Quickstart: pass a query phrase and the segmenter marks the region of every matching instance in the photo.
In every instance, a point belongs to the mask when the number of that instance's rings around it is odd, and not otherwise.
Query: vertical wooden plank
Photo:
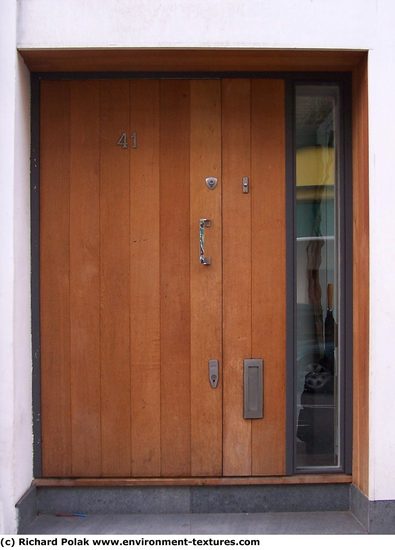
[[[191,474],[197,476],[222,474],[222,375],[216,390],[210,387],[208,375],[208,360],[217,359],[222,368],[222,312],[221,191],[221,98],[220,81],[191,81],[191,150],[190,173],[191,195],[190,228],[191,266],[191,458]],[[209,267],[199,264],[199,218],[207,218],[212,220],[212,226],[206,229],[206,253],[211,256],[212,262]],[[214,176],[218,178],[218,186],[213,190],[209,190],[205,182],[206,176]]]
[[[352,153],[353,185],[353,340],[353,482],[365,495],[369,495],[369,194],[368,131],[368,87],[367,58],[365,57],[353,72],[352,121],[353,148]]]
[[[131,104],[130,127],[132,132],[136,132],[137,148],[131,149],[130,166],[131,179],[130,186],[130,210],[131,214],[130,233],[130,293],[131,309],[130,313],[131,367],[132,460],[131,467],[133,476],[160,476],[160,308],[159,269],[159,81],[131,81]]]
[[[101,293],[100,330],[101,371],[101,421],[102,475],[107,476],[127,476],[131,474],[130,429],[130,416],[131,396],[130,392],[129,335],[129,150],[116,145],[122,132],[129,134],[129,82],[124,80],[120,81],[105,80],[100,83],[101,108],[100,155],[100,271]]]
[[[251,171],[252,233],[252,356],[264,358],[264,418],[252,421],[252,475],[280,475],[285,473],[285,418],[286,334],[286,299],[285,168],[285,101],[284,82],[280,80],[253,80],[252,85],[252,141],[251,145],[252,167]]]
[[[99,81],[74,81],[70,83],[71,89],[71,133],[70,198],[70,307],[71,341],[72,465],[72,476],[92,476],[101,474],[100,380],[100,274],[99,243],[100,239],[99,206],[99,142],[100,98]]]
[[[190,286],[189,225],[190,221],[189,204],[189,151],[190,129],[189,81],[174,81],[161,81],[160,128],[160,224],[161,246],[160,250],[161,340],[161,472],[163,476],[190,475]]]
[[[224,401],[223,405],[224,423],[224,454],[223,461],[224,475],[251,475],[251,421],[243,419],[243,359],[251,356],[251,194],[242,194],[242,177],[250,175],[250,80],[228,80],[224,79],[222,87],[223,183],[223,335]]]
[[[69,247],[69,165],[70,159],[69,132],[70,103],[68,82],[41,82],[40,158],[40,291],[41,307],[40,311],[41,351],[41,400],[43,476],[69,476],[71,472],[70,374]]]

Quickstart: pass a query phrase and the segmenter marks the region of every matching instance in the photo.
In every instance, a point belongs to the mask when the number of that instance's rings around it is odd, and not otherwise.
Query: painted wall
[[[0,266],[0,361],[1,374],[0,395],[0,532],[13,533],[16,527],[15,503],[29,487],[32,477],[31,381],[30,322],[30,283],[29,172],[29,88],[28,71],[21,62],[15,48],[16,38],[16,4],[14,0],[3,0],[0,10],[0,64],[2,71],[0,82],[0,232],[1,261]]]
[[[151,0],[147,2],[136,0],[111,0],[107,1],[87,0],[21,0],[22,7],[19,28],[19,42],[25,47],[227,47],[245,47],[274,48],[291,47],[316,48],[369,48],[377,33],[376,23],[380,0],[243,0]]]
[[[393,395],[395,388],[395,355],[393,347],[395,323],[395,297],[394,286],[395,258],[393,205],[395,201],[393,138],[395,134],[395,110],[393,106],[393,91],[395,87],[395,3],[391,0],[177,0],[108,0],[101,2],[92,0],[19,0],[18,45],[25,48],[114,47],[220,47],[369,49],[370,169],[371,321],[370,373],[371,377],[370,398],[370,499],[395,499],[395,476],[389,476],[395,461],[395,411]],[[8,151],[6,166],[1,163],[2,178],[4,173],[6,205],[1,204],[0,223],[15,234],[5,236],[2,248],[7,260],[0,276],[2,321],[13,319],[14,308],[19,304],[23,332],[28,329],[26,302],[26,272],[15,272],[15,238],[24,239],[28,230],[25,222],[24,199],[19,202],[23,213],[21,219],[12,217],[16,206],[11,183],[17,173],[11,159],[15,156],[10,136],[14,136],[15,120],[11,115],[15,102],[13,95],[18,88],[19,76],[6,91],[1,83],[1,108],[4,109],[4,96],[7,103],[7,131],[1,134],[1,159]],[[16,336],[12,324],[4,324],[7,328],[1,336],[5,345],[0,349],[9,365],[17,360],[12,355],[12,344]],[[6,73],[11,80],[15,72],[15,54],[12,49],[11,24],[8,24],[6,37],[8,49]],[[9,416],[5,419],[1,416],[8,435],[13,426]],[[22,303],[13,302],[9,290],[16,290],[18,284],[18,298]],[[7,387],[11,389],[14,379],[10,370],[7,374]],[[26,367],[27,357],[22,354],[18,361]],[[17,140],[15,152],[21,158],[22,151]],[[5,4],[15,9],[15,1],[6,0]],[[23,442],[28,448],[28,436],[24,431]],[[1,455],[0,467],[9,460]],[[12,411],[12,402],[7,402],[7,411]]]
[[[395,356],[392,351],[395,340],[395,294],[394,290],[395,278],[395,217],[393,211],[395,197],[393,136],[395,131],[395,111],[393,107],[395,83],[395,35],[393,30],[395,21],[395,4],[388,0],[380,3],[378,26],[379,31],[369,57],[369,83],[370,195],[370,270],[371,284],[370,309],[371,313],[370,326],[371,343],[370,356],[370,429],[371,433],[370,450],[370,497],[376,500],[395,499],[395,476],[391,475],[395,458],[395,411],[394,400],[395,378]]]

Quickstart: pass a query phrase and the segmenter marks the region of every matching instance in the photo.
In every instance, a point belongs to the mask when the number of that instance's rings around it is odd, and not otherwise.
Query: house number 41
[[[121,148],[126,149],[129,147],[128,136],[126,132],[122,132],[116,144],[121,147]],[[137,136],[136,132],[132,132],[130,135],[130,144],[131,148],[137,148]]]

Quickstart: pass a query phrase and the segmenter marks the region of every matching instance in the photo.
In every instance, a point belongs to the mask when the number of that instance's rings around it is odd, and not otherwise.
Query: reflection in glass
[[[338,354],[337,343],[338,311],[337,209],[338,181],[337,171],[338,127],[338,88],[334,86],[297,86],[295,110],[296,180],[296,263],[297,283],[296,290],[297,304],[296,337],[297,368],[296,379],[296,468],[333,467],[339,466],[339,450]]]

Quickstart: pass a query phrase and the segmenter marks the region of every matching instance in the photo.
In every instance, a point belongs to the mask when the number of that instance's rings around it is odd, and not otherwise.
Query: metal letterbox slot
[[[263,359],[244,359],[244,419],[252,419],[263,418]]]

